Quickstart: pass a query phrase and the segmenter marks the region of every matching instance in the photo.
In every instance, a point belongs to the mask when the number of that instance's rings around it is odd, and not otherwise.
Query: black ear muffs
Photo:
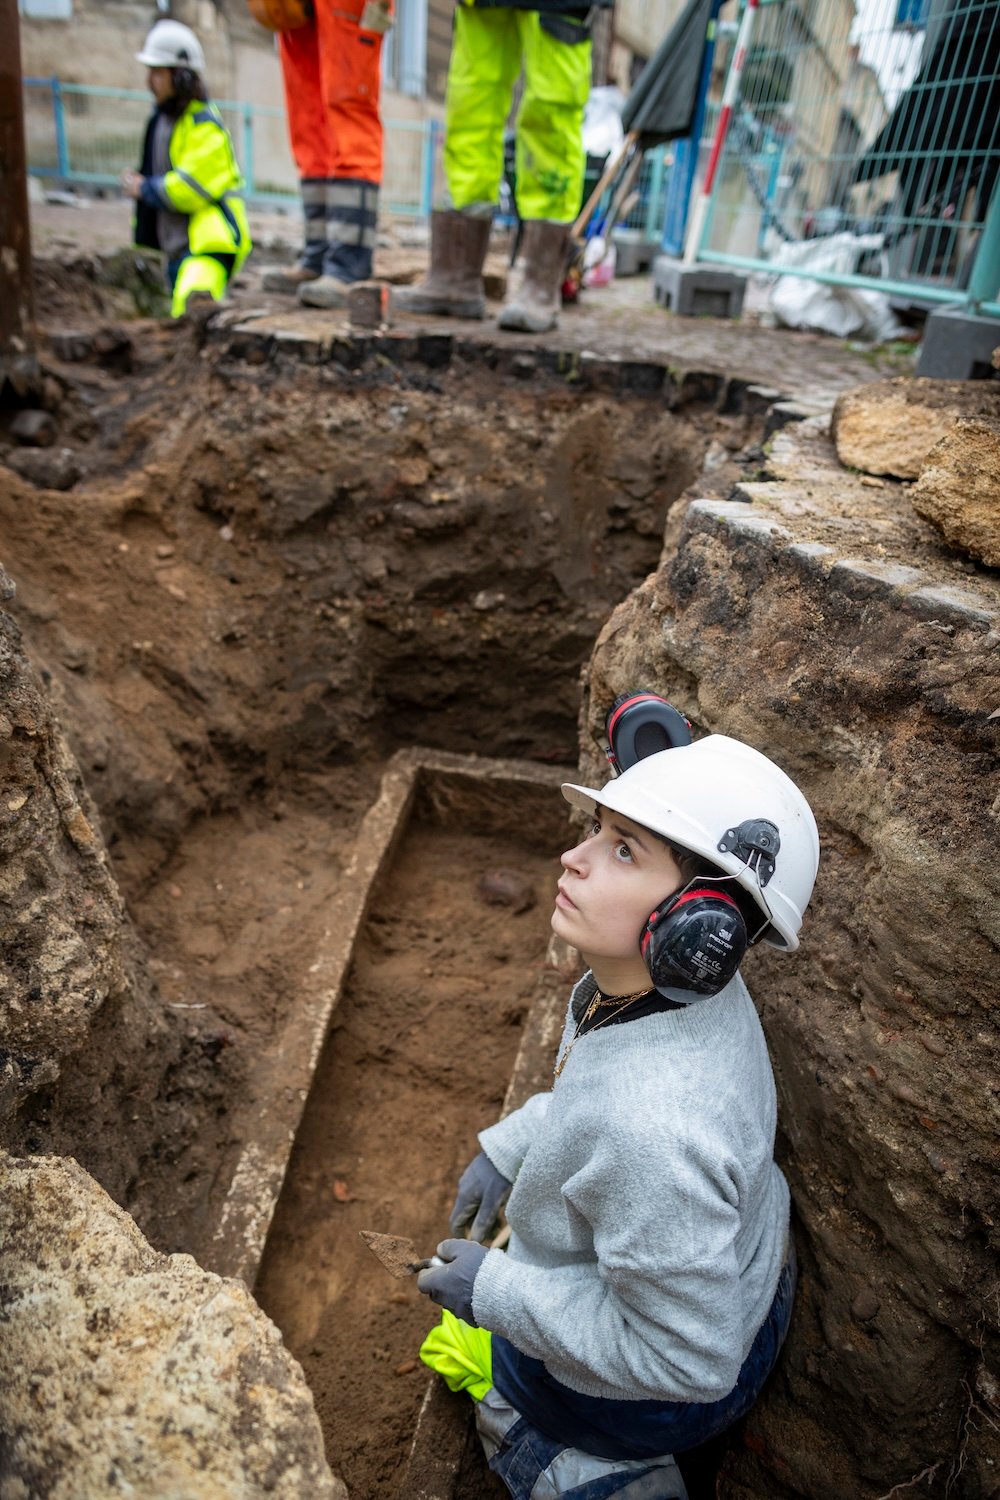
[[[650,754],[691,744],[691,725],[683,715],[659,695],[642,691],[618,695],[608,712],[605,722],[605,732],[608,743],[607,756],[615,770],[619,774]]]
[[[748,933],[739,907],[732,897],[716,887],[697,881],[664,901],[651,914],[640,937],[640,950],[655,986],[665,988],[676,988],[692,992],[693,997],[714,996],[727,985],[736,973],[748,946]]]

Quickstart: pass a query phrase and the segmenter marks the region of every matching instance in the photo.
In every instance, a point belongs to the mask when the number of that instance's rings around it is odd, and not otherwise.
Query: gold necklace
[[[598,987],[591,1002],[591,1013],[601,1007],[627,1004],[653,993],[653,987],[647,987],[631,994],[608,996]]]
[[[554,1071],[554,1079],[559,1078],[578,1039],[585,1024],[595,1015],[598,1008],[604,1005],[612,1004],[617,1007],[590,1028],[588,1034],[611,1021],[631,1004],[653,992],[651,988],[644,989],[629,995],[606,997],[598,987],[578,1025]]]

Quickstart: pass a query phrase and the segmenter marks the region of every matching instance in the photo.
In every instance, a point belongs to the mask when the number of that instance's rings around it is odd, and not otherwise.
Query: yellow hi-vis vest
[[[162,177],[147,179],[163,208],[188,216],[188,246],[191,254],[223,253],[235,255],[234,273],[244,263],[252,247],[242,189],[241,174],[228,133],[216,108],[211,104],[193,99],[177,120],[169,141],[170,168]]]

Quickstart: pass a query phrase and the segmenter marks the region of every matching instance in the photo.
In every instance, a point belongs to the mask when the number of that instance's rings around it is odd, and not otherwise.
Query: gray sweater
[[[712,1402],[729,1393],[773,1298],[784,1257],[789,1218],[789,1190],[773,1159],[777,1099],[765,1039],[750,995],[739,975],[720,994],[687,1007],[593,1030],[578,1039],[555,1086],[479,1135],[480,1143],[496,1168],[515,1183],[506,1208],[512,1231],[508,1252],[488,1251],[474,1282],[473,1308],[477,1323],[506,1337],[521,1351],[542,1360],[551,1374],[576,1392],[611,1399]],[[594,982],[589,974],[575,987],[561,1050],[565,1050]]]

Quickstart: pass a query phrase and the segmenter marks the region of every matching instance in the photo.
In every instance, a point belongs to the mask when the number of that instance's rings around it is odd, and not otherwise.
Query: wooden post
[[[5,39],[0,49],[0,180],[5,185],[0,197],[0,389],[15,364],[22,366],[33,348],[31,265],[18,7],[17,0],[0,0],[0,35]]]

